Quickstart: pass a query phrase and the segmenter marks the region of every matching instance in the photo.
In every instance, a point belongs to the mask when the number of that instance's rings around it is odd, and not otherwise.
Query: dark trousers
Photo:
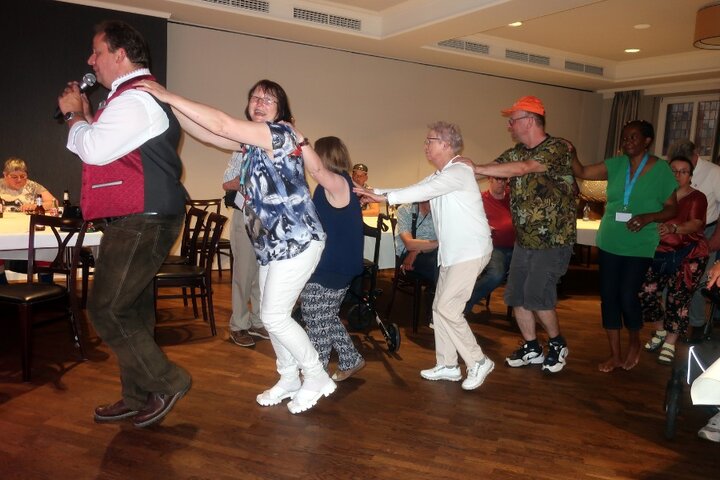
[[[652,258],[615,255],[599,248],[599,260],[601,311],[603,328],[611,330],[618,330],[625,326],[628,330],[637,331],[642,328],[642,311],[639,296],[646,272],[652,263]]]
[[[95,268],[93,293],[88,304],[89,316],[100,338],[108,344],[118,358],[122,384],[122,395],[127,407],[137,410],[144,408],[149,393],[161,393],[172,395],[186,388],[191,380],[189,373],[169,360],[154,340],[155,317],[153,279],[168,254],[178,235],[183,221],[182,215],[175,216],[138,214],[118,219],[104,226],[103,235]]]

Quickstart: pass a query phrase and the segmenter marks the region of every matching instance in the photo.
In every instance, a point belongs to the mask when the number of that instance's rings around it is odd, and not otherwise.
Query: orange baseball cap
[[[501,110],[502,116],[508,116],[517,111],[525,111],[545,116],[545,109],[541,100],[534,96],[524,96],[516,101],[510,109]]]

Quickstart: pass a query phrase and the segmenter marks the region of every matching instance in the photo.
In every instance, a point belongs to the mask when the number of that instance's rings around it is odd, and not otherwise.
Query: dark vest
[[[346,173],[342,173],[350,188],[350,203],[342,208],[334,208],[327,200],[324,187],[318,185],[312,197],[321,222],[327,236],[323,253],[319,262],[309,282],[317,283],[326,288],[338,289],[345,288],[354,277],[363,272],[363,246],[364,242],[362,212],[358,197],[352,192],[353,184],[350,176]]]
[[[182,164],[177,152],[181,131],[179,123],[168,105],[155,100],[169,118],[169,126],[167,130],[119,159],[102,166],[83,164],[82,178],[81,205],[84,218],[88,220],[150,212],[165,214],[183,214],[186,192],[180,181],[182,170]],[[98,120],[107,106],[124,91],[135,87],[136,82],[143,79],[156,80],[150,75],[135,77],[121,84],[96,113],[94,121]]]

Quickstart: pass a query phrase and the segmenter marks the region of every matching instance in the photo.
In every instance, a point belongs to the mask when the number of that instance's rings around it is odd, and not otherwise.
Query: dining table
[[[0,260],[28,260],[29,235],[30,216],[22,212],[13,212],[5,211],[0,219]],[[48,228],[44,231],[35,232],[35,237],[36,260],[51,261],[55,258],[57,250],[57,242],[51,230]],[[97,250],[103,234],[98,231],[88,231],[84,236],[83,246],[93,248],[93,254],[97,256]],[[64,238],[65,232],[60,232],[61,237]]]

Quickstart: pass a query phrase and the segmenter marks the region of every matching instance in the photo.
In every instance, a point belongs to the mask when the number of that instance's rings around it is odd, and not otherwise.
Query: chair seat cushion
[[[0,302],[15,303],[20,304],[51,300],[61,298],[68,293],[66,288],[62,286],[53,284],[29,283],[11,283],[13,284],[0,285]]]
[[[168,257],[163,261],[163,265],[184,265],[189,263],[189,261],[187,257],[179,255],[168,255]]]
[[[172,279],[197,276],[205,276],[205,268],[193,265],[173,265],[163,264],[156,275],[156,279]]]

